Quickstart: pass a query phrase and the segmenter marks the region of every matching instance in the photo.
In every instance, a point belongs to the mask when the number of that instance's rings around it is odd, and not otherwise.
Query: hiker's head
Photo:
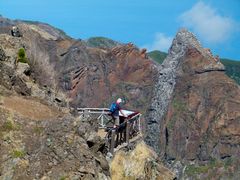
[[[122,103],[124,101],[120,98],[118,98],[116,102],[118,104]]]

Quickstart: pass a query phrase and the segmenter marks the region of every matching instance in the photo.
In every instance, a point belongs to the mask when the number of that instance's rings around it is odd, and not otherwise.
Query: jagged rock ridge
[[[234,157],[239,153],[238,149],[239,143],[238,139],[239,135],[238,115],[239,109],[239,87],[223,74],[224,67],[215,61],[211,54],[205,49],[203,49],[193,34],[185,30],[181,30],[177,35],[166,59],[160,67],[146,56],[146,50],[141,50],[130,43],[119,45],[110,49],[103,49],[88,47],[85,42],[59,35],[58,30],[53,32],[44,26],[36,24],[17,23],[23,37],[12,37],[9,33],[11,28],[17,22],[4,23],[0,36],[1,44],[1,68],[0,74],[5,78],[0,79],[1,85],[8,90],[27,96],[34,96],[42,99],[46,98],[50,104],[54,100],[61,103],[61,98],[56,97],[59,91],[63,91],[70,99],[70,104],[75,107],[106,107],[119,96],[125,98],[129,108],[139,110],[144,113],[148,107],[148,111],[145,117],[148,123],[146,140],[167,163],[178,159],[182,162],[208,162],[212,157],[222,161]],[[15,67],[14,63],[17,57],[17,52],[20,47],[25,47],[30,63],[31,74],[27,73],[23,76],[18,74],[23,70]],[[237,171],[235,166],[231,166],[233,172]],[[61,144],[60,140],[55,143]],[[182,165],[180,172],[184,169]]]
[[[150,109],[148,110],[147,115],[148,127],[146,141],[153,146],[156,151],[159,152],[159,147],[158,136],[156,136],[156,132],[158,133],[160,122],[159,122],[164,116],[167,111],[168,106],[171,99],[172,95],[176,82],[176,78],[177,72],[183,60],[187,50],[191,48],[194,48],[200,52],[204,56],[208,59],[214,59],[210,54],[205,52],[201,46],[200,43],[194,35],[185,29],[181,29],[177,34],[170,48],[168,55],[162,64],[158,66],[158,80],[155,85],[155,89]],[[198,71],[224,70],[224,66],[220,64],[210,63],[209,65]]]
[[[196,164],[196,172],[200,167],[197,166],[198,162],[208,162],[214,159],[216,166],[210,168],[208,176],[211,177],[214,170],[221,168],[226,161],[232,161],[225,169],[235,169],[231,172],[240,172],[236,165],[240,163],[236,159],[239,154],[239,139],[240,131],[239,122],[239,86],[224,74],[224,66],[214,58],[208,50],[203,48],[192,33],[185,30],[180,30],[177,34],[170,49],[167,57],[159,68],[159,80],[155,87],[152,106],[148,111],[146,117],[148,124],[148,128],[146,140],[148,144],[152,146],[167,163],[172,163],[180,159],[183,164],[177,167],[180,174],[185,172],[183,167],[190,161]],[[218,177],[228,177],[227,170],[222,170]],[[188,176],[193,175],[189,169],[187,165]],[[209,167],[206,164],[205,168]]]

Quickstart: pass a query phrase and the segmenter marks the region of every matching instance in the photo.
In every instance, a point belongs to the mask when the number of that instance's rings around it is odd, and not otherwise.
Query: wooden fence
[[[142,127],[141,118],[142,114],[138,112],[124,110],[129,114],[128,118],[125,118],[120,116],[120,118],[124,119],[122,123],[117,127],[114,128],[113,125],[108,126],[108,123],[112,120],[111,116],[109,116],[110,112],[108,108],[77,108],[78,114],[79,112],[80,117],[87,117],[87,118],[95,116],[97,118],[99,126],[99,129],[105,129],[106,133],[106,137],[105,138],[107,147],[108,147],[109,152],[114,153],[114,148],[116,148],[120,145],[128,146],[131,139],[142,134]],[[132,112],[133,115],[131,115],[131,112]]]

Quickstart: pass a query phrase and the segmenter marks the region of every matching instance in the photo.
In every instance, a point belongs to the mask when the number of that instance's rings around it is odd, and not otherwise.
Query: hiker
[[[120,105],[123,101],[121,98],[118,98],[116,102],[112,103],[110,109],[111,116],[113,117],[114,121],[114,127],[121,125],[118,123],[120,123],[119,112],[120,111],[123,116],[126,117],[127,117],[123,112]]]
[[[13,26],[11,31],[11,35],[14,37],[22,37],[21,33],[20,32],[18,27],[17,26]]]

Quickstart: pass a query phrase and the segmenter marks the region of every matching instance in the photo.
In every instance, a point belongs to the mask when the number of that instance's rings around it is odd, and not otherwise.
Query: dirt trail
[[[22,97],[12,96],[10,97],[4,97],[3,100],[3,107],[9,110],[19,114],[27,118],[29,118],[35,120],[39,120],[50,119],[55,118],[62,115],[63,114],[56,109],[52,107],[50,107],[41,103],[36,100],[32,99],[26,99]]]

